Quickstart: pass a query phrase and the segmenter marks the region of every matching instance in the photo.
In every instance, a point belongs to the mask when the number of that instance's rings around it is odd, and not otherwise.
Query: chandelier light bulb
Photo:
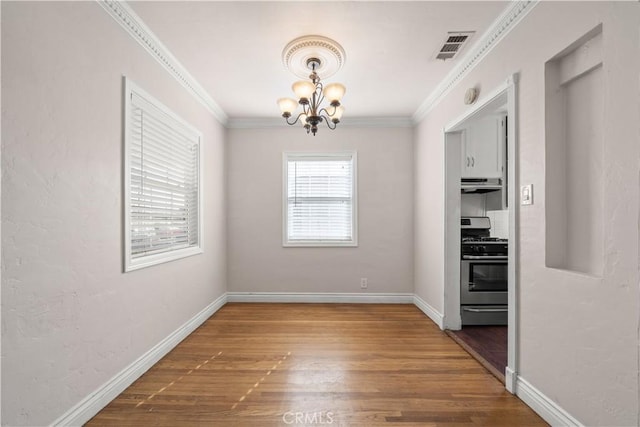
[[[330,103],[335,103],[335,102],[339,103],[346,91],[345,86],[339,83],[332,83],[325,86],[323,92],[324,96],[328,99]]]
[[[298,105],[297,101],[291,98],[280,98],[277,102],[280,108],[283,115],[287,114],[290,116],[292,112],[296,109]]]
[[[310,99],[312,95],[315,91],[316,87],[312,82],[308,81],[296,81],[292,86],[293,91],[298,99]]]

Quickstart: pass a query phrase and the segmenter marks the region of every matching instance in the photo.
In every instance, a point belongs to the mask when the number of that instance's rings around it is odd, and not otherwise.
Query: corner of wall
[[[442,330],[444,330],[444,322],[443,315],[425,301],[417,295],[413,295],[413,300],[414,304]]]

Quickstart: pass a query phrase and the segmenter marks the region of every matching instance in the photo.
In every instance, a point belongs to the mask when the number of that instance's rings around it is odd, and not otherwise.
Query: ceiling
[[[231,119],[278,117],[280,113],[276,103],[277,98],[292,96],[291,85],[297,78],[283,66],[281,56],[284,46],[296,37],[315,34],[332,38],[342,45],[346,52],[346,62],[343,68],[326,82],[342,82],[348,88],[343,102],[346,117],[411,117],[462,56],[446,61],[436,60],[435,56],[445,39],[448,31],[476,31],[465,49],[471,47],[507,6],[507,2],[472,1],[468,2],[446,1],[373,2],[361,1],[335,2],[273,2],[269,1],[201,2],[190,1],[170,2],[129,2],[135,12],[211,96]]]

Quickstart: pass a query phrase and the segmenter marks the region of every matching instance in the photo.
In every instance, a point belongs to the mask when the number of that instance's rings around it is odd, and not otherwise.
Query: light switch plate
[[[532,205],[533,203],[533,185],[531,184],[527,184],[529,185],[525,185],[521,186],[520,192],[521,196],[521,205]]]

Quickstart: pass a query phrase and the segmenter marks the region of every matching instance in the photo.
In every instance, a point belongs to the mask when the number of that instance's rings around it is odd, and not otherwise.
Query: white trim
[[[530,407],[547,422],[553,426],[582,426],[584,425],[555,402],[532,385],[522,377],[518,375],[516,385],[516,395],[525,403]]]
[[[188,321],[112,378],[90,394],[52,423],[53,426],[82,425],[88,421],[170,351],[223,306],[227,303],[227,294],[223,294]]]
[[[435,323],[442,331],[444,328],[443,315],[421,298],[417,295],[413,295],[413,304],[417,307]]]
[[[491,102],[492,102],[503,96],[511,84],[511,81],[515,78],[511,74],[503,83],[496,87],[485,96],[481,96],[474,106],[470,110],[466,111],[455,119],[451,121],[445,126],[444,131],[449,132],[462,131],[466,125],[466,122],[474,119],[476,115],[481,115],[483,109],[489,106]]]
[[[203,87],[176,58],[134,11],[125,2],[110,0],[96,0],[99,5],[117,22],[126,30],[129,35],[143,46],[147,52],[159,62],[165,69],[172,76],[184,87],[224,126],[228,121],[228,116]]]
[[[412,117],[413,123],[417,124],[423,120],[428,114],[465,76],[469,74],[494,47],[533,9],[539,0],[518,0],[510,2],[506,9],[502,13],[476,42],[471,48],[467,50],[463,57],[459,58],[458,63],[436,87],[415,112]]]
[[[204,234],[204,227],[203,220],[204,216],[203,189],[204,176],[202,162],[202,144],[203,136],[201,132],[162,103],[125,76],[123,76],[124,127],[123,174],[123,192],[124,252],[124,272],[129,272],[199,254],[204,252],[203,238]],[[198,195],[197,193],[198,216],[197,245],[179,249],[174,249],[160,253],[133,258],[131,251],[131,174],[132,126],[131,122],[132,98],[134,94],[142,99],[154,109],[165,115],[170,122],[165,123],[173,129],[185,132],[197,140]],[[150,109],[144,111],[150,114]]]
[[[517,95],[518,74],[512,74],[497,89],[493,90],[483,103],[476,106],[455,121],[450,123],[444,130],[444,144],[447,144],[447,134],[457,132],[464,128],[470,119],[474,119],[503,106],[506,102],[509,123],[508,130],[508,177],[509,243],[508,286],[508,359],[506,373],[512,377],[517,376],[519,365],[519,356],[517,343],[519,330],[518,311],[519,290],[518,275],[519,268],[518,257],[519,242],[518,237],[519,224],[518,181],[518,147],[517,130],[518,126],[517,103]],[[459,283],[459,277],[451,277],[448,273],[446,260],[455,257],[459,252],[459,235],[454,234],[453,230],[459,230],[459,225],[450,223],[455,217],[446,203],[452,199],[447,197],[449,180],[454,179],[445,169],[444,175],[444,199],[443,204],[445,223],[444,248],[445,252],[444,305],[447,327],[457,326],[459,298],[456,294],[447,292],[447,283]],[[451,162],[459,164],[459,157],[451,160],[447,159],[447,147],[444,146],[446,170],[450,168]],[[515,388],[513,377],[505,385],[507,390],[513,393]],[[457,198],[457,214],[460,210],[460,199]],[[456,183],[459,175],[456,171],[455,175]],[[447,242],[453,242],[449,247]],[[449,309],[453,304],[455,309]]]
[[[507,155],[508,159],[507,194],[509,225],[509,234],[508,257],[509,261],[508,274],[508,355],[507,366],[514,376],[518,376],[520,355],[518,345],[520,329],[519,315],[520,309],[519,305],[520,295],[519,273],[520,269],[519,244],[520,227],[519,218],[519,148],[518,131],[519,127],[518,110],[518,88],[519,74],[513,74],[508,77],[506,93],[507,95],[508,139]],[[512,392],[507,386],[508,391]]]
[[[414,295],[409,293],[372,293],[368,294],[348,293],[298,293],[276,292],[227,292],[227,298],[228,302],[246,303],[349,303],[357,303],[370,304],[374,303],[389,304],[411,304],[414,300]]]
[[[410,117],[347,117],[342,119],[338,125],[339,128],[411,128],[415,125]],[[301,126],[288,126],[283,118],[272,117],[270,118],[229,118],[226,127],[232,129],[255,129],[278,128],[294,128],[302,132]]]
[[[537,4],[539,0],[519,0],[511,2],[503,12],[458,62],[457,64],[423,102],[410,118],[400,117],[363,117],[345,118],[339,126],[343,127],[411,127],[423,120],[433,107],[439,103],[449,91],[479,63],[526,15]],[[138,42],[181,84],[203,105],[204,105],[224,127],[244,129],[279,127],[284,125],[282,119],[261,118],[231,119],[197,80],[189,72],[132,9],[125,2],[112,0],[96,0],[98,4]]]
[[[411,128],[415,125],[410,117],[344,117],[340,122],[339,127],[353,127],[376,128]]]
[[[461,161],[461,150],[464,143],[463,135],[459,132],[448,132],[445,128],[443,135],[444,140],[442,177],[443,181],[443,197],[441,206],[444,222],[442,239],[444,258],[443,308],[444,328],[451,330],[461,330],[460,290],[460,248],[461,233],[460,229],[461,203],[460,191]]]
[[[188,321],[132,363],[74,406],[50,425],[55,426],[82,425],[88,421],[170,351],[228,302],[243,303],[313,303],[414,304],[443,330],[443,315],[417,295],[408,293],[383,293],[367,294],[345,293],[297,293],[275,292],[227,292],[219,297]],[[505,374],[507,389],[513,392],[547,422],[555,426],[584,426],[579,421],[523,378],[507,367]]]
[[[517,376],[516,372],[511,369],[508,365],[505,369],[505,386],[508,391],[513,394],[515,394],[516,390],[517,380]]]

